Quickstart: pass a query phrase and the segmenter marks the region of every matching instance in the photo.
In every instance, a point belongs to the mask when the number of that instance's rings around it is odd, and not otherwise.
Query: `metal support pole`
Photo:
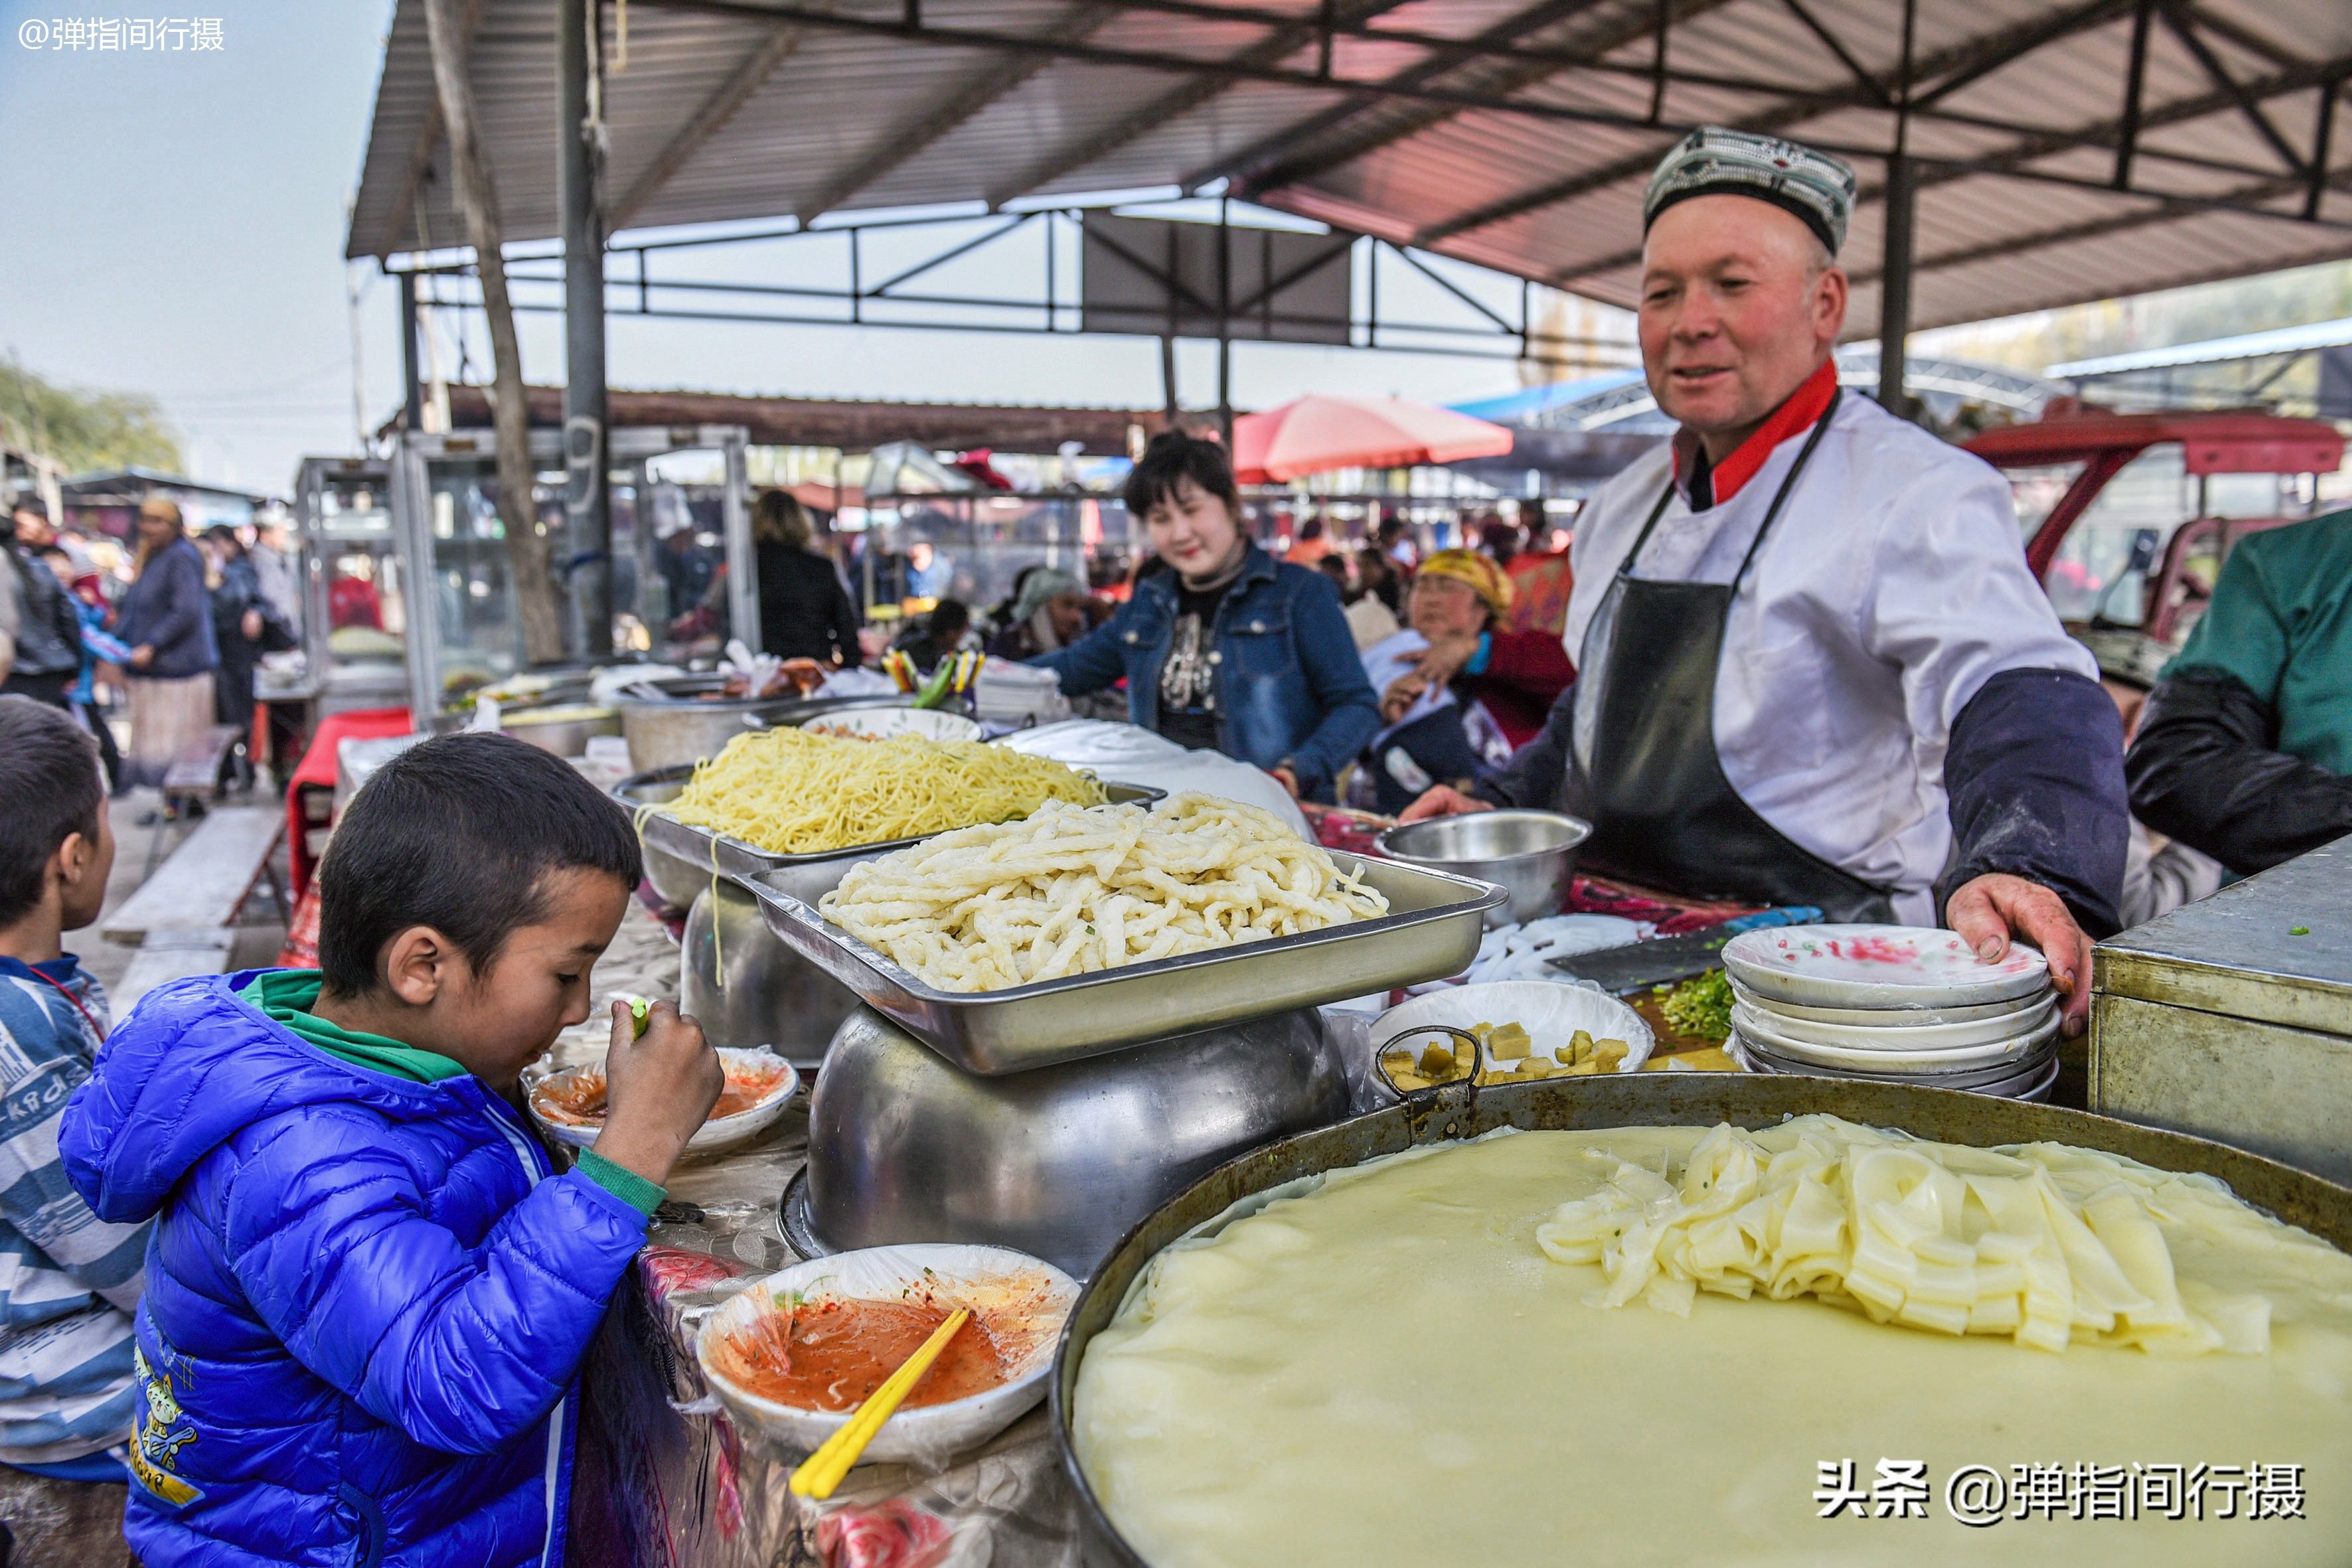
[[[1881,281],[1880,379],[1878,399],[1884,407],[1900,416],[1908,417],[1909,400],[1906,388],[1906,354],[1912,302],[1913,257],[1915,228],[1916,167],[1906,156],[1889,159],[1885,193],[1885,246]]]
[[[559,180],[564,252],[566,350],[563,449],[567,471],[565,503],[571,616],[578,632],[580,655],[592,660],[610,658],[614,610],[606,437],[607,419],[601,127],[601,0],[558,0],[556,37],[559,69]]]
[[[1229,198],[1219,199],[1218,247],[1218,416],[1221,438],[1228,454],[1233,451],[1234,429],[1230,370],[1231,250],[1232,232],[1229,223]]]
[[[419,313],[415,291],[421,279],[413,274],[394,274],[399,287],[403,338],[404,408],[404,432],[414,434],[422,430],[423,395],[419,361]]]
[[[1160,341],[1164,416],[1169,430],[1179,429],[1181,414],[1177,386],[1175,340],[1171,334],[1161,334]]]

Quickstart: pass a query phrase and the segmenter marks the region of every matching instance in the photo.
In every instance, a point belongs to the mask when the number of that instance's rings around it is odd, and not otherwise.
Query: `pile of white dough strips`
[[[2270,1346],[2270,1301],[2260,1295],[2231,1295],[2176,1280],[2167,1230],[2182,1239],[2262,1231],[2274,1247],[2325,1245],[2265,1218],[2210,1178],[2170,1173],[2093,1151],[2042,1142],[1992,1150],[1919,1141],[1824,1116],[1808,1116],[1755,1133],[1719,1124],[1698,1143],[1678,1178],[1619,1161],[1598,1194],[1562,1205],[1536,1239],[1555,1261],[1601,1264],[1607,1284],[1586,1299],[1594,1305],[1619,1307],[1639,1297],[1667,1311],[1687,1315],[1696,1290],[1786,1300],[1805,1294],[1920,1330],[2011,1336],[2017,1344],[2063,1352],[2073,1338],[2169,1354],[2262,1353]]]
[[[951,832],[855,868],[819,903],[823,915],[937,989],[967,993],[996,990],[1325,928],[1386,913],[1387,901],[1267,811],[1213,796],[1185,793],[1147,809],[1139,805],[1083,807],[1052,801],[1024,820]]]

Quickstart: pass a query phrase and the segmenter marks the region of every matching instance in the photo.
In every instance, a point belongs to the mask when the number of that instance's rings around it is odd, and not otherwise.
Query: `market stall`
[[[495,439],[488,431],[457,435],[404,434],[388,465],[389,525],[369,554],[378,563],[392,558],[404,587],[399,639],[409,706],[428,727],[462,706],[476,689],[521,675],[530,676],[498,508]],[[611,646],[619,658],[661,659],[677,654],[667,628],[693,605],[678,604],[656,553],[661,541],[683,527],[719,537],[724,562],[724,624],[756,641],[757,612],[740,429],[707,426],[689,429],[620,427],[610,432],[609,462],[614,475],[611,568],[614,592]],[[533,458],[541,471],[533,502],[548,531],[557,582],[583,563],[564,542],[560,434],[534,432]],[[583,628],[568,624],[564,642],[575,658],[585,645]]]

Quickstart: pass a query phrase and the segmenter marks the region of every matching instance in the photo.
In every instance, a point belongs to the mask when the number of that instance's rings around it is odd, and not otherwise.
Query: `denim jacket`
[[[1333,777],[1379,728],[1377,699],[1363,671],[1336,588],[1318,572],[1279,562],[1254,544],[1247,551],[1240,577],[1220,604],[1211,638],[1220,752],[1262,768],[1289,765],[1306,796],[1329,799]],[[1101,689],[1125,677],[1131,721],[1149,730],[1158,728],[1160,671],[1172,641],[1177,599],[1175,574],[1163,572],[1137,584],[1132,598],[1107,623],[1068,648],[1028,662],[1055,671],[1066,694],[1078,695]]]

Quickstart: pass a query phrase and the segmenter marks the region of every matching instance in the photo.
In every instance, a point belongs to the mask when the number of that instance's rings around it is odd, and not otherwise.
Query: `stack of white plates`
[[[1822,925],[1759,929],[1743,932],[1724,947],[1722,956],[1734,994],[1732,1052],[1751,1070],[1917,1084],[2023,1100],[2043,1100],[2057,1077],[2061,1007],[2040,952],[2015,944],[2000,963],[1985,963],[1951,931],[1877,925]]]

